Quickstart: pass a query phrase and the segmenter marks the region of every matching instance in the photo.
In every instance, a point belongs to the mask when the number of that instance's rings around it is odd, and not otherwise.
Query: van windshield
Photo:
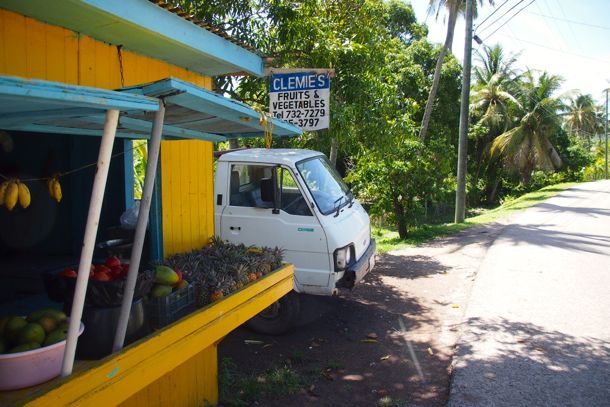
[[[297,169],[305,182],[319,209],[322,214],[327,215],[337,211],[345,205],[351,204],[353,197],[349,189],[333,166],[326,157],[320,156],[297,163]]]

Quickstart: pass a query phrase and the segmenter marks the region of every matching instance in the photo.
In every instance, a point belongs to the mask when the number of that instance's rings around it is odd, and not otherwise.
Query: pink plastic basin
[[[36,385],[44,382],[56,377],[61,373],[61,369],[66,340],[64,340],[52,345],[28,351],[11,354],[4,354],[0,355],[0,390],[14,390]],[[84,324],[81,322],[79,331],[79,335],[84,331]]]

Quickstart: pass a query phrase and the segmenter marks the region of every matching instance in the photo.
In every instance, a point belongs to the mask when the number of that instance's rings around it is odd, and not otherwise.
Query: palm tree
[[[510,93],[504,90],[503,82],[505,82],[505,77],[497,73],[490,77],[488,83],[479,83],[472,96],[473,102],[471,105],[471,110],[481,112],[481,116],[479,123],[485,124],[490,130],[491,134],[501,128],[500,132],[505,132],[510,122],[508,114],[508,103],[511,102],[518,106],[520,105],[517,99]]]
[[[520,104],[513,95],[516,91],[516,86],[518,82],[519,74],[513,67],[517,60],[518,55],[514,54],[505,55],[503,48],[499,44],[492,46],[485,46],[482,52],[477,52],[477,58],[478,66],[474,66],[473,73],[475,80],[472,93],[470,110],[477,121],[478,126],[488,130],[475,139],[476,169],[474,180],[475,192],[481,172],[484,166],[484,158],[488,156],[489,149],[494,138],[507,131],[512,122],[509,111],[520,108]],[[486,184],[490,189],[490,201],[494,201],[498,183],[497,172],[498,160],[490,160],[487,164],[487,176],[488,180]]]
[[[443,63],[447,52],[451,50],[455,28],[455,24],[457,20],[458,14],[464,14],[466,2],[459,0],[429,0],[429,6],[428,10],[429,14],[435,14],[437,19],[441,10],[446,9],[448,13],[447,31],[445,41],[439,55],[435,68],[432,84],[425,108],[419,135],[420,139],[425,142],[429,125],[430,118],[440,81],[440,77]],[[467,1],[473,1],[473,17],[476,18],[477,12],[476,1],[472,0]],[[487,0],[491,6],[494,0]],[[479,0],[481,6],[485,0]]]
[[[592,139],[601,129],[603,125],[603,119],[600,115],[600,110],[599,106],[595,105],[593,98],[590,94],[585,95],[579,94],[572,98],[564,116],[564,122],[568,131],[573,134],[584,139],[590,148]]]
[[[501,155],[509,166],[518,170],[525,185],[529,184],[532,172],[536,167],[546,170],[559,169],[563,163],[557,152],[549,140],[550,136],[560,128],[560,112],[564,107],[561,97],[552,96],[560,87],[562,80],[559,76],[550,75],[544,71],[537,79],[532,71],[527,70],[519,97],[523,115],[518,125],[497,137],[492,144],[490,152],[492,156]]]
[[[494,46],[483,46],[483,52],[475,51],[478,65],[473,68],[473,75],[476,86],[481,86],[490,82],[495,74],[500,77],[497,83],[501,84],[509,93],[514,93],[515,89],[515,85],[519,79],[520,73],[514,67],[520,54],[510,53],[506,55],[503,48],[500,44],[495,44]]]

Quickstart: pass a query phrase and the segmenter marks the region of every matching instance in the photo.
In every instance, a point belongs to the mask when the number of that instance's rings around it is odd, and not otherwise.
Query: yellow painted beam
[[[231,331],[292,290],[294,269],[292,265],[287,265],[222,300],[208,306],[131,346],[119,353],[101,362],[87,371],[59,381],[58,385],[43,396],[30,401],[26,406],[73,405],[116,405],[126,400],[197,355],[208,347],[213,346]]]

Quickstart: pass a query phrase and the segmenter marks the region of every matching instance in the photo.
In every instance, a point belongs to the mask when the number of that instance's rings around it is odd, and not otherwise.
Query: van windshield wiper
[[[342,196],[335,200],[334,203],[336,211],[335,215],[333,216],[337,217],[339,215],[341,207],[341,203],[344,198],[343,194]]]
[[[348,191],[348,208],[351,208],[353,205],[355,199],[353,193],[350,191]]]

